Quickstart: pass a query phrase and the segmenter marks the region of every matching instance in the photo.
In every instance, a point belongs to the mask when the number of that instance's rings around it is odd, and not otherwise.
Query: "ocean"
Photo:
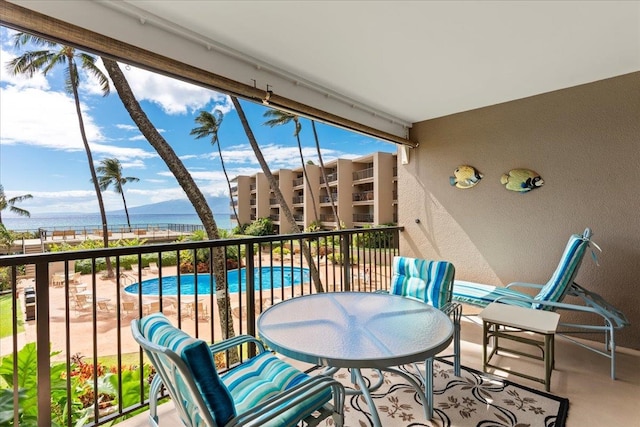
[[[50,214],[35,214],[30,217],[16,217],[3,215],[2,222],[9,229],[15,231],[34,231],[41,227],[50,230],[59,229],[101,229],[101,219],[99,214],[76,214],[72,215]],[[131,228],[143,228],[148,225],[173,224],[198,225],[202,224],[198,216],[194,214],[130,214]],[[118,229],[126,226],[127,222],[125,214],[107,214],[107,224],[112,229]],[[233,228],[229,214],[214,214],[214,218],[219,229],[231,230]]]

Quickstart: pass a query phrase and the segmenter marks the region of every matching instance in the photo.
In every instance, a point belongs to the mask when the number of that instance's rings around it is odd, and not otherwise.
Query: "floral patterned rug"
[[[434,419],[425,421],[422,404],[413,387],[400,376],[387,372],[382,372],[385,378],[382,386],[372,394],[383,426],[395,427],[399,426],[460,427],[464,426],[483,427],[561,427],[565,425],[569,403],[568,399],[562,398],[540,391],[519,385],[503,379],[462,366],[461,377],[453,376],[453,367],[447,361],[438,360],[434,361]],[[347,395],[345,407],[345,427],[364,427],[373,426],[368,406],[360,395]],[[339,380],[348,388],[353,388],[349,371],[341,369],[334,377]],[[363,368],[362,373],[368,383],[376,383],[379,378],[378,371]],[[400,367],[403,371],[420,381],[414,365],[407,365]],[[333,426],[333,419],[324,420],[326,426]],[[424,363],[417,366],[424,375]]]

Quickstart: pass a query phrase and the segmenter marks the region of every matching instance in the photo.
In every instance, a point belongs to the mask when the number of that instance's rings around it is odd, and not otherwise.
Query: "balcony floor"
[[[551,382],[551,393],[560,396],[568,398],[570,402],[567,427],[577,427],[597,425],[610,426],[626,426],[637,425],[640,414],[640,368],[640,352],[626,349],[617,349],[617,380],[611,380],[609,375],[610,369],[609,359],[570,343],[562,339],[556,339],[556,368],[553,372]],[[481,323],[477,324],[470,320],[463,318],[462,327],[462,365],[481,371],[482,355],[482,330]],[[160,426],[172,426],[181,425],[171,402],[160,406]],[[148,426],[148,413],[144,413],[118,424],[125,427]],[[542,371],[542,362],[519,362],[518,368],[533,375],[540,375]],[[544,391],[544,385],[519,377],[511,377],[510,381]],[[416,414],[416,421],[422,420],[422,414]],[[350,425],[347,417],[346,426]],[[299,368],[306,368],[303,364]]]

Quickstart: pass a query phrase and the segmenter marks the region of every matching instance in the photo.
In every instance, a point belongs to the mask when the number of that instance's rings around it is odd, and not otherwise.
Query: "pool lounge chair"
[[[132,321],[131,326],[132,335],[148,356],[157,372],[151,384],[149,416],[151,426],[158,426],[157,409],[160,389],[163,385],[171,397],[180,418],[185,426],[293,426],[304,420],[309,426],[314,426],[331,416],[334,426],[343,427],[344,387],[334,379],[320,375],[312,377],[300,371],[265,349],[262,342],[251,336],[244,335],[228,339],[210,346],[201,340],[193,338],[171,324],[163,314],[158,313]],[[247,359],[223,373],[218,373],[214,361],[214,354],[237,348],[249,344],[256,345],[258,355]]]
[[[597,294],[582,287],[574,281],[583,258],[588,248],[591,243],[591,231],[588,227],[581,235],[575,234],[570,237],[556,270],[546,284],[533,284],[514,281],[505,287],[498,287],[465,281],[455,280],[453,290],[453,299],[459,302],[485,308],[490,302],[497,302],[525,307],[534,309],[588,313],[603,323],[599,325],[592,323],[586,324],[560,322],[558,330],[556,334],[580,346],[611,359],[611,378],[615,380],[615,331],[630,324],[626,316]],[[566,334],[604,333],[604,350],[582,343]],[[538,295],[533,296],[513,289],[518,287],[539,289]],[[568,294],[581,300],[579,304],[562,302]]]

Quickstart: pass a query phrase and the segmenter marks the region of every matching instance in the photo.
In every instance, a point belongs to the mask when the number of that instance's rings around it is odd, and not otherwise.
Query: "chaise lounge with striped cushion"
[[[596,316],[603,324],[583,324],[560,322],[561,329],[557,334],[579,345],[611,359],[611,377],[615,380],[615,331],[630,324],[624,314],[607,302],[599,295],[584,288],[574,282],[584,256],[592,242],[590,229],[586,228],[582,234],[575,234],[570,237],[557,267],[549,280],[544,284],[534,284],[514,281],[505,287],[499,287],[459,280],[454,280],[453,299],[458,302],[484,308],[492,302],[497,302],[529,308],[554,311],[561,310],[588,313]],[[579,342],[566,334],[589,333],[602,332],[605,336],[604,351]],[[540,289],[535,296],[513,289],[518,287]],[[567,295],[578,297],[582,304],[570,304],[563,301]]]

